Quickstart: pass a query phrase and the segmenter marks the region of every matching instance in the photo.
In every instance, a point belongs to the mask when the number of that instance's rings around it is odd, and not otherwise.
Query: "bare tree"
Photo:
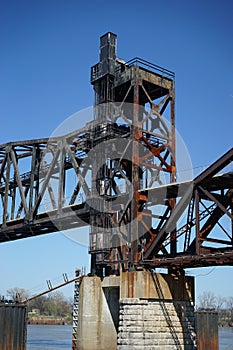
[[[204,291],[202,295],[200,295],[198,299],[199,301],[198,307],[201,308],[207,309],[212,308],[216,308],[217,304],[217,301],[215,296],[213,292],[208,291]]]
[[[233,322],[233,297],[228,297],[226,301],[227,307],[229,311],[230,315],[230,322]]]
[[[218,311],[222,309],[223,309],[223,307],[226,302],[226,298],[221,296],[217,296],[219,297],[216,297],[216,308]]]
[[[21,301],[27,298],[29,295],[28,291],[26,289],[17,287],[12,288],[8,289],[6,293],[8,298],[14,301]]]

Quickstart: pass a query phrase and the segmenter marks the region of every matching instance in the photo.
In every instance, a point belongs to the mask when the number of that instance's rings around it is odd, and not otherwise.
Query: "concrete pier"
[[[117,334],[119,315],[119,277],[111,276],[113,277],[106,277],[103,281],[98,277],[84,277],[80,285],[79,308],[79,314],[77,342],[77,349],[80,350],[108,350],[116,350],[117,346]]]
[[[148,271],[139,271],[135,272],[125,272],[118,276],[105,277],[102,281],[99,277],[84,277],[80,286],[79,317],[78,332],[78,350],[116,350],[141,349],[192,350],[196,349],[195,341],[194,300],[194,279],[191,277],[179,276],[180,277],[165,274],[151,273]]]

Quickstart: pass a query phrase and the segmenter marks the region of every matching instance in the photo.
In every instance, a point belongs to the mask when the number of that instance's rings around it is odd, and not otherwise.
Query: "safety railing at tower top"
[[[125,69],[130,68],[133,66],[138,66],[144,69],[155,72],[155,73],[173,80],[175,79],[175,73],[167,69],[140,58],[138,57],[136,57],[123,64],[125,65]],[[117,73],[121,71],[122,69],[122,65],[120,66],[118,66],[115,71]]]
[[[117,75],[123,71],[132,67],[133,66],[138,66],[142,68],[153,72],[162,76],[170,79],[173,80],[175,79],[175,73],[167,69],[143,59],[139,58],[140,57],[136,57],[126,62],[122,61],[118,59],[116,60],[117,66],[116,64],[115,74]],[[98,63],[92,67],[91,68],[91,82],[92,82],[98,79],[102,76],[101,65],[102,64]]]

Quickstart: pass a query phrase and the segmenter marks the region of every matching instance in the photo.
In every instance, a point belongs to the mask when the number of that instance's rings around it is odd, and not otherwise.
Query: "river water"
[[[61,350],[59,349],[67,350],[71,350],[72,346],[72,326],[64,325],[65,326],[60,325],[56,326],[48,325],[27,325],[27,345],[26,350]]]
[[[232,326],[231,328],[221,327],[223,328],[219,328],[219,350],[233,350],[233,330]]]
[[[27,350],[61,350],[59,349],[67,350],[71,350],[72,342],[72,326],[58,326],[36,325],[28,325],[27,346]],[[228,328],[222,327],[224,328],[219,328],[219,350],[233,350],[233,328]]]

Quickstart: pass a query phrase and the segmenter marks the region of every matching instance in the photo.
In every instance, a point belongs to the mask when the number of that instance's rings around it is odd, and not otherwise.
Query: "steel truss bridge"
[[[91,195],[85,176],[91,169],[91,165],[84,161],[83,152],[88,152],[92,146],[87,147],[91,136],[91,130],[83,129],[61,138],[25,141],[6,144],[0,147],[1,165],[1,202],[2,218],[0,230],[0,241],[5,242],[59,231],[91,224],[91,215],[93,210],[92,201],[103,201],[99,194],[95,197]],[[141,251],[139,263],[145,265],[165,267],[176,266],[185,267],[190,266],[231,265],[233,261],[232,218],[233,200],[233,173],[220,173],[233,159],[233,149],[231,149],[192,181],[164,185],[139,190],[140,199],[147,198],[147,207],[139,219],[146,228],[146,233],[149,238]],[[130,128],[113,126],[109,124],[100,133],[97,142],[105,143],[107,139],[118,140],[122,138],[128,139],[130,132]],[[164,207],[155,227],[147,227],[149,208],[159,205]],[[71,190],[69,201],[65,198],[69,184],[66,179],[71,170],[76,176],[76,184]],[[173,240],[182,241],[182,248],[174,257],[168,252]],[[31,171],[21,173],[20,169],[21,161],[29,163]],[[224,217],[230,221],[229,232],[219,221]],[[127,203],[128,198],[127,193],[123,193],[118,196],[123,204]],[[170,209],[169,201],[175,197],[177,201],[173,213]],[[49,153],[52,157],[49,165],[43,165],[43,159]],[[184,213],[186,217],[182,221],[182,225],[174,229],[174,225]],[[112,196],[108,195],[107,201],[114,201],[116,197],[115,192]],[[52,209],[48,210],[41,204],[49,202]],[[82,191],[83,195],[81,203],[79,196]],[[111,261],[103,260],[104,265]],[[143,241],[145,234],[138,241]],[[56,194],[54,187],[56,181]]]
[[[95,119],[83,128],[63,136],[8,143],[0,146],[0,192],[1,196],[0,209],[0,239],[1,243],[90,225],[90,245],[89,249],[92,259],[91,272],[99,274],[118,273],[122,270],[161,267],[179,271],[189,267],[233,265],[233,172],[229,171],[229,165],[233,160],[233,149],[231,149],[191,181],[176,182],[174,94],[174,73],[138,58],[126,63],[116,58],[115,53],[116,35],[108,33],[101,38],[100,62],[91,69],[91,80],[95,93]],[[164,122],[164,114],[170,119],[169,125]]]

